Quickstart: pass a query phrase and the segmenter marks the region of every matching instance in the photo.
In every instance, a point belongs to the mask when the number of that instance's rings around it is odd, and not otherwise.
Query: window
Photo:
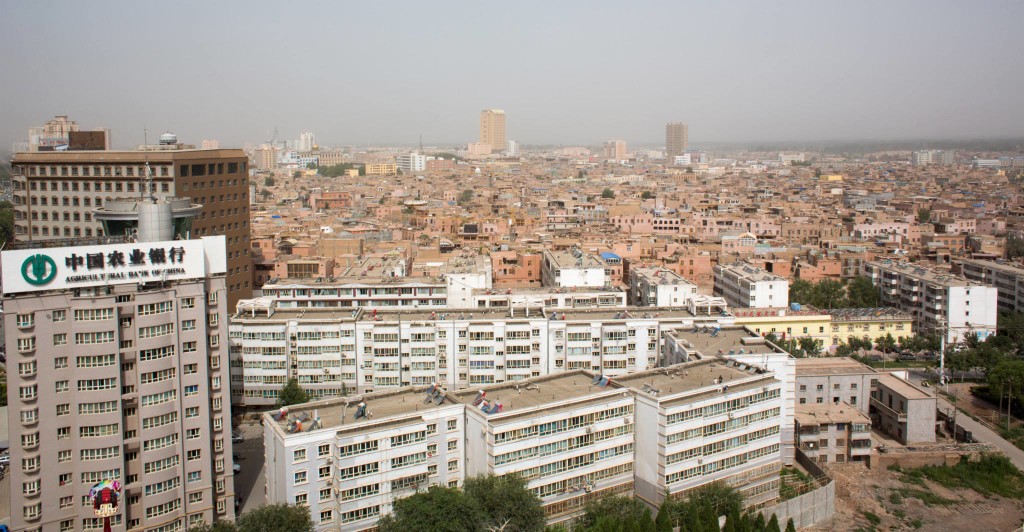
[[[295,494],[295,505],[308,505],[308,494],[305,493]]]
[[[66,310],[56,310],[52,311],[52,322],[56,323],[58,322],[62,322],[66,321]]]
[[[307,482],[307,471],[304,470],[300,471],[296,471],[294,474],[294,484],[296,485],[303,484]]]
[[[65,333],[53,334],[53,345],[58,346],[67,345],[67,334]],[[66,363],[67,361],[67,357],[59,357],[54,361],[62,359],[66,365],[61,367],[67,367]]]
[[[330,444],[323,444],[318,446],[318,456],[320,457],[329,456],[330,454]]]
[[[331,470],[330,466],[323,466],[318,469],[318,479],[330,478]]]
[[[293,452],[293,462],[301,462],[306,460],[306,449],[295,449]]]
[[[330,509],[320,511],[320,522],[325,523],[333,521],[333,511],[334,510]]]
[[[70,404],[64,403],[66,404],[60,404],[56,405],[56,414],[58,417],[68,415],[70,414]]]
[[[449,419],[447,422],[447,429],[448,431],[452,431],[457,429],[457,419]]]

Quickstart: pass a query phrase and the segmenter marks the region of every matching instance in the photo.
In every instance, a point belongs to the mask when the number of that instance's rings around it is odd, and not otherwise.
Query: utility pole
[[[948,393],[947,381],[946,380],[944,360],[946,347],[946,340],[948,333],[948,329],[947,324],[944,318],[940,318],[940,351],[939,355],[940,361],[940,384],[945,390]]]

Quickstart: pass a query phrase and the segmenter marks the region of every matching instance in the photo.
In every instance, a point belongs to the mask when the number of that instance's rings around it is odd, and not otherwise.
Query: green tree
[[[244,513],[238,517],[235,523],[220,521],[213,523],[190,527],[188,532],[275,532],[279,531],[312,532],[314,528],[308,507],[298,505],[277,504],[273,505],[263,505],[253,510]]]
[[[879,289],[875,287],[869,278],[862,276],[858,276],[848,282],[846,286],[847,304],[849,307],[860,308],[871,308],[881,306]]]
[[[781,532],[779,523],[777,515],[773,513],[771,518],[765,528],[765,532]]]
[[[931,218],[931,210],[928,208],[919,208],[917,211],[917,221],[922,224],[930,223]]]
[[[268,175],[264,178],[264,182],[263,185],[267,187],[274,186],[275,182],[275,181],[273,177]]]
[[[422,491],[411,496],[395,501],[392,514],[378,520],[378,529],[382,532],[404,532],[412,530],[424,530],[444,532],[475,532],[481,529],[486,517],[477,502],[458,489],[435,486],[430,486],[426,491]]]
[[[290,378],[281,390],[278,401],[278,406],[285,406],[309,402],[309,397],[306,391],[300,387],[296,378]]]
[[[296,178],[300,178],[302,176],[302,172],[298,170],[297,170],[293,173],[292,177],[298,179]]]
[[[641,199],[652,199],[656,196],[650,191],[644,190],[641,194]]]
[[[601,193],[601,197],[605,199],[611,199],[615,198],[615,192],[611,189],[609,188],[605,188]]]
[[[884,353],[888,353],[894,351],[897,345],[895,338],[890,334],[892,333],[888,333],[883,337],[881,337],[876,340],[876,348]]]
[[[790,283],[789,292],[789,300],[792,302],[810,305],[812,304],[811,297],[812,299],[813,285],[809,281],[802,279],[797,279]]]
[[[803,337],[799,339],[799,348],[808,356],[816,356],[820,354],[821,350],[821,346],[818,340],[808,337]]]
[[[474,193],[472,189],[464,189],[460,194],[457,201],[458,205],[463,205],[472,201],[474,197]]]
[[[666,497],[659,508],[655,521],[655,532],[672,532],[673,528],[672,518],[671,501]]]
[[[543,529],[546,520],[540,499],[528,488],[525,480],[514,474],[500,476],[490,475],[466,479],[464,491],[466,496],[477,503],[486,517],[485,521],[488,527],[499,528],[506,531],[530,531]]]
[[[824,279],[814,285],[813,294],[813,305],[818,307],[827,309],[840,308],[847,306],[845,292],[845,288],[841,281],[829,279]]]
[[[0,202],[0,243],[5,244],[14,240],[14,211],[13,204],[9,201],[4,201]]]
[[[766,524],[763,514],[757,513],[753,526],[753,530],[760,532],[765,530]]]
[[[796,528],[794,522],[794,521],[791,517],[787,522],[786,528],[785,532],[796,532]]]
[[[611,496],[595,500],[587,504],[585,512],[580,522],[580,530],[587,532],[609,530],[624,530],[630,525],[650,521],[650,527],[645,530],[651,530],[654,526],[649,510],[643,502],[627,496]]]
[[[1012,259],[1024,256],[1024,239],[1015,234],[1011,234],[1007,236],[1005,248],[1006,259]]]

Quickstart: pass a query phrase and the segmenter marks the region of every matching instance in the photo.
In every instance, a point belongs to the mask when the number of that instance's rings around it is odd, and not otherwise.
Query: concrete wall
[[[777,516],[780,528],[785,528],[787,521],[792,518],[797,530],[827,521],[835,514],[835,482],[827,477],[820,467],[801,452],[796,452],[797,462],[807,470],[813,477],[829,479],[827,484],[812,491],[761,510],[767,521],[773,514]]]

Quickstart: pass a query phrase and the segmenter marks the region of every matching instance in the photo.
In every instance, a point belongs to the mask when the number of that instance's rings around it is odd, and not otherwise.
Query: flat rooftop
[[[486,391],[486,400],[502,404],[502,414],[510,413],[574,399],[583,399],[611,390],[624,387],[614,378],[605,388],[593,384],[594,374],[580,370],[568,372],[532,378],[514,382],[457,391],[450,394],[453,399],[471,406],[479,391]]]
[[[569,250],[567,251],[547,251],[544,253],[548,256],[555,267],[561,269],[569,269],[576,268],[580,269],[595,268],[604,268],[607,264],[592,254],[576,250]]]
[[[958,262],[972,265],[983,268],[987,268],[1002,272],[1019,276],[1024,276],[1024,267],[1016,263],[1002,262],[994,260],[971,259],[958,259]]]
[[[695,284],[673,271],[663,268],[639,268],[631,270],[631,272],[651,283],[674,285],[695,285]]]
[[[769,343],[759,335],[742,327],[723,327],[716,334],[713,327],[699,327],[688,328],[675,328],[670,334],[678,340],[687,342],[704,357],[708,357],[737,354],[781,353],[783,350]]]
[[[614,382],[636,389],[641,393],[656,397],[661,397],[718,384],[725,384],[749,378],[753,375],[764,374],[763,370],[721,358],[715,357],[625,375],[614,378]],[[651,390],[660,390],[660,393],[652,393]]]
[[[886,259],[879,261],[872,261],[865,263],[867,264],[887,271],[896,272],[921,281],[936,284],[945,287],[954,287],[987,286],[987,285],[973,281],[961,276],[956,275],[946,271],[938,271],[931,269],[925,268],[916,263],[894,261],[890,259]]]
[[[853,320],[866,321],[884,319],[894,319],[909,320],[913,319],[911,314],[895,308],[885,307],[879,307],[877,308],[851,308],[831,309],[824,311],[832,316],[833,320]]]
[[[878,384],[890,389],[893,392],[907,399],[935,399],[932,394],[907,381],[888,373],[880,373],[878,379]]]
[[[843,402],[839,404],[798,404],[795,408],[795,419],[797,423],[803,426],[844,423],[859,423],[870,424],[870,418],[855,407]]]
[[[447,395],[439,405],[432,402],[426,402],[428,385],[421,387],[404,387],[398,389],[351,396],[346,398],[336,398],[290,406],[286,420],[280,421],[272,418],[285,433],[289,435],[289,427],[293,419],[307,419],[302,423],[303,431],[309,431],[314,416],[319,415],[321,426],[315,430],[356,428],[360,426],[398,416],[414,416],[457,403]],[[371,418],[355,419],[355,414],[360,401],[365,402]],[[274,411],[264,414],[271,417],[278,411]]]
[[[559,309],[545,312],[545,316],[554,321],[583,321],[600,320],[605,321],[635,319],[654,319],[691,318],[696,317],[689,310],[671,307],[621,307],[606,309]]]
[[[823,357],[819,358],[796,358],[796,377],[805,376],[851,375],[856,374],[877,374],[878,372],[873,368],[848,357]]]
[[[579,287],[575,288],[553,287],[517,287],[509,288],[473,289],[473,295],[493,295],[497,296],[506,295],[536,295],[559,294],[570,294],[579,297],[583,297],[611,293],[625,293],[624,289],[617,287]]]
[[[440,287],[444,287],[445,283],[433,277],[398,277],[366,276],[349,276],[306,278],[280,278],[264,284],[267,289],[284,288],[314,289],[319,288],[326,289],[362,285],[369,285],[392,286],[398,287],[407,285]]]
[[[741,261],[730,264],[721,266],[725,270],[731,272],[737,276],[748,280],[752,282],[765,281],[781,281],[786,279],[763,269],[746,262]]]

